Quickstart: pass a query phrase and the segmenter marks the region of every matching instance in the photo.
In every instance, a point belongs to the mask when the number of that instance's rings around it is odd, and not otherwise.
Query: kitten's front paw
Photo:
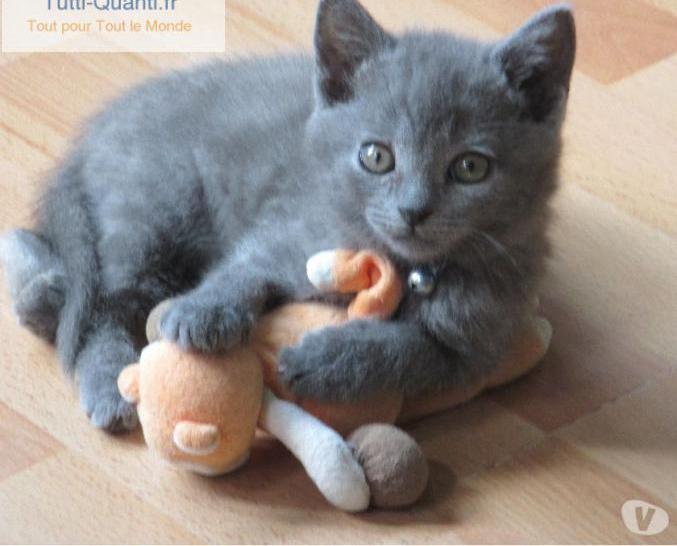
[[[342,328],[326,328],[318,332],[307,334],[298,346],[286,348],[281,352],[278,365],[278,373],[282,382],[289,387],[292,392],[299,397],[334,402],[354,399],[361,393],[360,370],[360,363],[356,361],[350,342],[342,332]]]
[[[138,423],[136,408],[123,399],[118,389],[117,382],[118,374],[129,363],[137,361],[138,356],[132,345],[119,331],[102,328],[95,332],[79,355],[76,368],[80,397],[80,404],[94,426],[112,432],[121,432],[135,429]]]
[[[162,319],[160,329],[162,336],[166,339],[176,343],[184,349],[195,349],[205,352],[215,352],[228,349],[242,344],[247,338],[254,324],[254,317],[252,313],[243,310],[237,305],[231,305],[221,302],[208,301],[204,296],[189,295],[178,299],[166,313]]]

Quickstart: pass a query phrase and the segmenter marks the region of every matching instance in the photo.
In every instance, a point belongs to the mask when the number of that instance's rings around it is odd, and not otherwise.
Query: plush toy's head
[[[235,469],[247,460],[254,435],[262,401],[263,383],[261,368],[254,353],[246,349],[233,351],[224,356],[198,355],[183,351],[173,344],[165,341],[156,341],[143,350],[139,363],[127,367],[118,378],[119,389],[125,399],[136,404],[147,446],[162,459],[205,475],[219,475]]]

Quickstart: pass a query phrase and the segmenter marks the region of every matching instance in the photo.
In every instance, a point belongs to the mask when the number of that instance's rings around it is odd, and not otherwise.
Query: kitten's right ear
[[[495,49],[495,57],[502,66],[509,83],[525,100],[525,114],[536,121],[540,121],[547,117],[567,95],[576,52],[576,39],[574,18],[568,5],[561,4],[552,6],[541,11],[509,37],[499,42]]]
[[[317,16],[315,35],[315,47],[319,75],[318,90],[321,103],[328,105],[349,100],[353,96],[352,79],[356,71],[363,62],[373,55],[394,44],[394,38],[387,33],[356,0],[320,0]]]

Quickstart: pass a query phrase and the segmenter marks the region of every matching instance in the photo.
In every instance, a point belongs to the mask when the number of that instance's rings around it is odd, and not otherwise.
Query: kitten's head
[[[309,123],[308,146],[332,189],[331,196],[354,223],[367,225],[371,236],[402,258],[414,262],[432,261],[449,254],[464,238],[483,232],[501,240],[523,231],[532,219],[544,216],[548,199],[554,188],[560,148],[560,130],[575,53],[574,18],[567,7],[556,6],[541,12],[511,36],[495,43],[482,43],[441,33],[410,33],[395,37],[383,30],[355,0],[322,0],[319,7],[315,40],[318,70],[317,107]]]

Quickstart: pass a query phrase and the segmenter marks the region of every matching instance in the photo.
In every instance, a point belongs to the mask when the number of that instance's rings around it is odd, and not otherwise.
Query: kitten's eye
[[[361,165],[369,172],[377,174],[384,174],[393,170],[395,165],[394,155],[388,147],[382,144],[376,143],[366,143],[360,148],[359,157]]]
[[[454,180],[460,183],[471,184],[477,183],[483,181],[486,177],[489,171],[489,159],[483,155],[474,152],[470,152],[461,155],[454,160],[450,169],[450,174]]]

